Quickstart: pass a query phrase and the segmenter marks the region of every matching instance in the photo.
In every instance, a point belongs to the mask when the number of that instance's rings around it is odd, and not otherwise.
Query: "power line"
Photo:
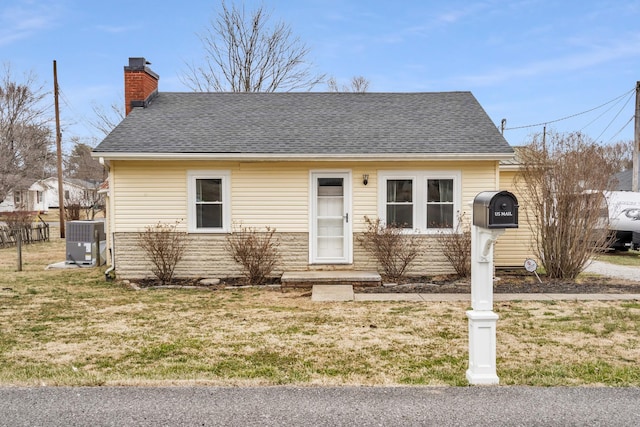
[[[95,129],[91,125],[91,123],[84,114],[81,113],[76,109],[74,107],[66,96],[63,91],[60,91],[60,95],[62,100],[67,107],[72,111],[76,117],[75,124],[79,124],[83,126],[87,131],[91,132],[95,132]]]
[[[506,128],[503,130],[513,130],[529,128],[542,126],[562,121],[582,115],[593,111],[603,107],[618,100],[631,93],[635,92],[635,86],[634,88],[613,99],[602,104],[598,106],[587,110],[554,120],[546,121],[534,124],[514,127]]]
[[[609,123],[596,139],[595,138],[596,141],[600,139],[600,138],[617,118],[632,98],[632,95],[630,95],[626,102],[624,104],[618,112]]]
[[[614,103],[608,108],[595,118],[585,125],[580,129],[581,132],[601,118],[615,107],[617,103]],[[629,100],[633,95],[633,93],[630,93],[627,102],[627,104]]]
[[[618,136],[631,122],[635,117],[635,115],[632,115],[622,128],[607,141],[607,143],[611,142],[614,138]]]

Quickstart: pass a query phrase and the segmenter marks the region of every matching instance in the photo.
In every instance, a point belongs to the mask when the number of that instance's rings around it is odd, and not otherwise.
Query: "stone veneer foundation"
[[[235,262],[225,248],[226,234],[189,234],[187,238],[189,242],[187,250],[183,258],[176,268],[174,277],[187,278],[196,278],[215,277],[224,278],[241,276],[241,266]],[[309,264],[309,237],[307,233],[276,233],[281,257],[274,275],[279,276],[285,271],[348,270],[379,271],[375,262],[358,242],[358,234],[354,235],[353,264],[330,264]],[[136,279],[152,277],[151,266],[144,253],[138,246],[138,233],[115,233],[115,270],[118,277],[124,279]],[[422,236],[422,251],[411,265],[408,274],[410,276],[429,276],[453,273],[454,271],[442,253],[435,236]]]

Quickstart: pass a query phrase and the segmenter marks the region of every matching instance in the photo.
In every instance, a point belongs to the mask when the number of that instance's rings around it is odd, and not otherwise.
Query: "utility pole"
[[[639,177],[640,167],[639,163],[640,141],[640,80],[636,84],[636,94],[635,117],[634,139],[633,154],[633,160],[632,191],[637,192],[639,191]]]
[[[55,59],[53,65],[54,91],[55,120],[56,124],[56,136],[57,158],[57,168],[59,204],[60,237],[61,238],[65,238],[65,220],[64,197],[63,175],[62,164],[61,133],[60,129],[59,106],[59,92],[57,78],[57,67]]]

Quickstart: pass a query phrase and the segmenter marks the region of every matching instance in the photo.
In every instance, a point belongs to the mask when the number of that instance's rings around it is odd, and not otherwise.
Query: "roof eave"
[[[522,165],[520,164],[510,164],[504,165],[506,164],[500,164],[499,166],[499,170],[502,171],[520,171],[522,167]]]
[[[290,154],[272,153],[268,154],[262,153],[131,153],[109,152],[92,152],[92,157],[101,158],[106,161],[121,160],[216,160],[239,161],[262,161],[266,162],[281,161],[381,161],[385,160],[402,161],[429,160],[452,161],[495,161],[508,160],[513,157],[513,153],[440,153],[368,154]]]

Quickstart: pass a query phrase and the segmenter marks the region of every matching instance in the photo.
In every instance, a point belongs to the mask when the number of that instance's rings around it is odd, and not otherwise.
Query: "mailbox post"
[[[493,255],[493,247],[498,237],[503,234],[506,228],[518,228],[518,202],[514,195],[506,191],[497,192],[481,192],[475,198],[473,204],[473,223],[471,229],[471,289],[472,309],[466,313],[469,320],[469,368],[465,374],[470,384],[498,384],[499,380],[496,371],[496,326],[498,315],[493,312],[493,274],[494,270]]]

